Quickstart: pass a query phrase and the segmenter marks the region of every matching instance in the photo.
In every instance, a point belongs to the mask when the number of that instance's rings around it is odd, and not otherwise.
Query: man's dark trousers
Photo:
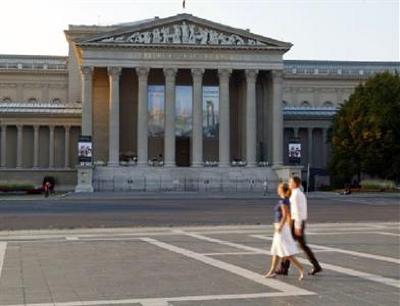
[[[308,246],[306,243],[305,236],[305,221],[302,221],[301,230],[301,235],[296,237],[295,232],[294,221],[291,222],[291,227],[293,238],[298,242],[300,247],[304,252],[306,255],[308,259],[312,264],[314,268],[314,269],[318,270],[321,268],[320,265],[312,251]],[[283,274],[287,274],[290,266],[290,261],[288,260],[284,260],[281,262],[280,273]]]

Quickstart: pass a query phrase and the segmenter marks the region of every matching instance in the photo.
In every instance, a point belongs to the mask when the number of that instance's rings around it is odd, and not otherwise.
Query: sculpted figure
[[[136,40],[139,35],[139,34],[140,33],[136,32],[134,33],[128,37],[127,37],[126,41],[129,42],[136,42]]]
[[[195,34],[195,38],[197,42],[198,39],[202,45],[207,44],[208,38],[208,31],[205,29],[199,27],[198,31],[199,32]]]
[[[161,32],[163,36],[163,37],[162,43],[169,43],[171,39],[172,40],[173,40],[174,34],[175,33],[170,34],[169,29],[170,28],[163,27],[161,30]]]
[[[161,43],[161,39],[162,40],[160,31],[157,27],[156,29],[154,29],[152,34],[153,36],[152,43]]]
[[[209,44],[211,44],[218,45],[219,43],[219,36],[218,32],[217,32],[214,30],[210,30],[209,33]]]
[[[174,25],[174,32],[172,38],[174,44],[178,44],[181,43],[181,29],[179,25]]]
[[[189,37],[188,42],[191,44],[195,44],[196,42],[195,32],[195,28],[193,24],[189,25]]]
[[[189,28],[188,26],[184,21],[181,26],[182,36],[182,43],[188,43],[189,39]]]
[[[233,44],[236,45],[244,45],[245,43],[243,39],[239,36],[234,34],[235,35],[230,36],[233,38]]]

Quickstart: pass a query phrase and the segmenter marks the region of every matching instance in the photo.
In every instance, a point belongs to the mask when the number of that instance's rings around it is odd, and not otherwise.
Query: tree
[[[369,78],[365,83],[358,85],[348,101],[341,105],[333,120],[329,138],[332,148],[332,152],[329,167],[333,176],[343,183],[349,183],[355,175],[360,180],[362,173],[385,179],[392,179],[398,181],[400,177],[400,78],[398,74],[394,75],[388,72],[384,72]]]

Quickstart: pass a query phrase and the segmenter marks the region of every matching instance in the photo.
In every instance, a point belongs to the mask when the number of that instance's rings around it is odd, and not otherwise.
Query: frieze
[[[267,44],[256,40],[240,36],[236,34],[228,34],[212,29],[201,27],[191,23],[182,22],[181,24],[175,24],[154,29],[147,31],[137,32],[104,38],[98,41],[104,43],[117,43],[140,44],[174,44],[209,45],[213,45],[250,46],[255,45],[262,46]]]

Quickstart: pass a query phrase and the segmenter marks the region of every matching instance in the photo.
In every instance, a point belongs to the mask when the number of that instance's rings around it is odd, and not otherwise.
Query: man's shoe
[[[316,267],[318,268],[313,268],[312,270],[308,272],[308,275],[314,275],[318,273],[322,272],[322,268],[320,267]]]

